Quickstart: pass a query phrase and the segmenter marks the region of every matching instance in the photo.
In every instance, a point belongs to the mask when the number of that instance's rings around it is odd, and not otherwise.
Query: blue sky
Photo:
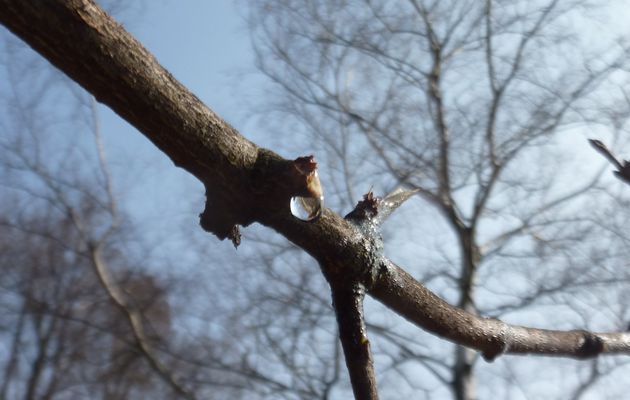
[[[169,1],[147,2],[143,13],[126,28],[155,55],[161,64],[219,114],[232,123],[236,122],[238,101],[234,96],[232,89],[236,83],[235,72],[252,70],[252,60],[247,29],[242,17],[238,13],[234,2],[225,0],[219,1],[195,1],[177,2]]]

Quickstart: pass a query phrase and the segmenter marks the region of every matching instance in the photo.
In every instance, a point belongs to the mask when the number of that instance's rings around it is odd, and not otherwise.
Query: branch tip
[[[612,153],[607,147],[604,143],[599,140],[595,139],[588,139],[589,142],[593,148],[594,148],[601,154],[611,163],[619,170],[613,172],[616,177],[621,180],[630,185],[630,162],[627,160],[619,161]]]
[[[298,157],[293,161],[293,165],[297,173],[295,174],[296,182],[300,192],[305,192],[306,196],[304,197],[310,197],[316,199],[323,199],[323,192],[317,171],[317,163],[313,155],[307,155],[309,156]]]
[[[231,230],[228,235],[228,237],[232,242],[236,250],[241,243],[241,234],[238,225],[233,225],[232,229]]]
[[[317,164],[313,155],[307,155],[309,156],[304,156],[296,158],[293,162],[294,165],[302,175],[307,175],[313,172],[317,169]]]
[[[362,222],[374,218],[378,213],[381,199],[375,196],[371,189],[364,195],[362,200],[358,202],[354,209],[344,217],[347,220],[353,220],[358,222]]]

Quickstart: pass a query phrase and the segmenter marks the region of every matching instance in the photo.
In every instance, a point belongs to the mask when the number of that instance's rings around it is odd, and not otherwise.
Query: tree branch
[[[630,332],[610,333],[595,333],[582,330],[566,331],[559,331],[530,328],[507,324],[497,319],[480,317],[466,312],[449,304],[431,292],[402,269],[384,258],[380,272],[390,278],[379,278],[369,292],[373,297],[420,327],[437,335],[454,342],[480,351],[486,360],[492,360],[502,354],[512,354],[519,355],[532,354],[558,356],[584,359],[607,353],[617,353],[630,354]]]
[[[340,338],[344,352],[346,363],[349,373],[355,399],[378,400],[378,394],[371,350],[363,315],[363,301],[365,294],[365,289],[359,284],[350,285],[344,283],[332,288],[333,303],[337,317]]]

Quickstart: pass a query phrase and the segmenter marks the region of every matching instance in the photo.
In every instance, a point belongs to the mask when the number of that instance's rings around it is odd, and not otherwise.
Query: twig
[[[589,142],[593,148],[594,148],[616,167],[620,170],[622,170],[623,166],[604,144],[604,143],[599,140],[593,139],[588,139]]]
[[[630,163],[624,159],[623,163],[619,161],[601,141],[593,139],[588,139],[590,144],[610,162],[619,169],[613,172],[616,177],[628,184],[630,184]]]

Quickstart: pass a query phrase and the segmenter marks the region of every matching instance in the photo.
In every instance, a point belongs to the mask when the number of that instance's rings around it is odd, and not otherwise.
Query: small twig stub
[[[607,159],[610,163],[614,165],[618,170],[613,172],[616,177],[628,184],[630,184],[630,162],[627,160],[619,161],[612,153],[607,147],[604,143],[599,140],[593,139],[588,139],[590,144],[594,148]]]

